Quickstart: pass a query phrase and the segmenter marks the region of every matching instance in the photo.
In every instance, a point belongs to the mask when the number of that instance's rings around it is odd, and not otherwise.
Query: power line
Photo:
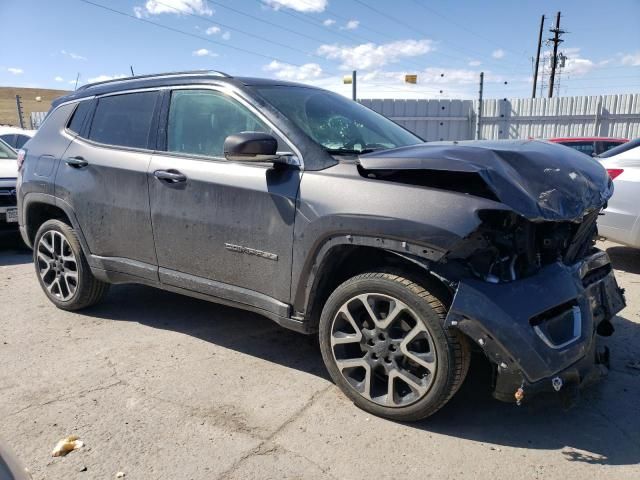
[[[140,18],[125,12],[111,8],[101,4],[95,3],[89,0],[79,0],[79,1],[117,14],[158,27],[170,31],[194,38],[227,48],[271,60],[274,60],[291,65],[300,67],[302,65],[280,59],[277,57],[270,55],[263,54],[226,43],[221,42],[182,30],[149,20],[144,18]]]
[[[368,4],[361,0],[352,0],[355,2],[387,19],[391,20],[399,25],[401,25],[417,34],[421,36],[429,36],[414,27],[403,20],[399,19]],[[432,53],[456,60],[459,60],[459,57],[446,54],[438,51]],[[456,50],[467,56],[473,57],[477,55],[469,55],[468,51],[461,50],[459,45],[456,49],[449,47],[452,50]],[[485,55],[479,54],[480,57],[489,58]],[[447,43],[453,45],[452,41]],[[499,67],[501,68],[505,68],[505,72],[507,67]],[[513,70],[509,69],[510,74]],[[490,62],[495,63],[494,61],[490,60]]]
[[[519,56],[527,56],[524,53],[511,50],[500,45],[487,37],[476,32],[470,29],[466,26],[451,19],[441,13],[426,5],[418,0],[410,0],[414,3],[426,10],[441,18],[451,24],[456,26],[461,29],[498,47],[504,50],[512,53]]]
[[[216,26],[222,26],[222,27],[248,36],[275,45],[295,51],[302,54],[324,59],[324,57],[306,51],[293,46],[278,42],[262,36],[218,22],[204,16],[189,12],[184,12],[178,8],[160,1],[161,0],[155,0],[155,2],[166,7],[185,14],[208,22]]]

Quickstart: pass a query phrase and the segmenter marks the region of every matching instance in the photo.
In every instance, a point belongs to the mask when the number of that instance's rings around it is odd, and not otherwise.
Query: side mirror
[[[270,134],[259,132],[243,132],[226,137],[223,148],[225,158],[230,161],[269,162],[275,162],[281,159],[281,156],[277,154],[277,140]]]

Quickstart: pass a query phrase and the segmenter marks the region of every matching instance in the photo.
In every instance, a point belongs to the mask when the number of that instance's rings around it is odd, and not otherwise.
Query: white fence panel
[[[506,139],[596,136],[633,138],[640,137],[640,93],[619,95],[566,97],[551,98],[491,99],[483,100],[483,115],[481,120],[480,137],[486,139]],[[359,101],[364,105],[390,118],[428,141],[441,140],[462,140],[475,138],[478,102],[469,100],[443,100],[365,99]]]

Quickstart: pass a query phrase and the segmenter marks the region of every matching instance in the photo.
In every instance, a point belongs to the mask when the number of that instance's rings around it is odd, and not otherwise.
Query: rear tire
[[[48,220],[40,226],[35,236],[33,254],[35,268],[38,279],[43,290],[49,299],[60,309],[74,311],[89,307],[101,301],[107,292],[110,285],[95,278],[91,271],[81,247],[77,234],[71,226],[59,220]]]
[[[443,328],[446,311],[444,304],[420,284],[403,276],[391,273],[373,272],[359,275],[347,280],[334,291],[325,304],[319,324],[319,340],[324,362],[333,380],[357,406],[375,415],[399,421],[414,421],[428,417],[445,405],[461,386],[469,369],[470,353],[466,338],[457,331]]]

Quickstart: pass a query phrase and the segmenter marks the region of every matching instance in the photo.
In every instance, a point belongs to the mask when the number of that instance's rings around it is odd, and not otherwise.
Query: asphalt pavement
[[[554,400],[519,407],[492,400],[488,386],[489,374],[484,360],[478,356],[461,391],[436,415],[419,423],[403,424],[377,418],[358,409],[329,381],[315,340],[286,330],[258,315],[133,284],[113,287],[103,304],[77,314],[58,310],[48,301],[38,285],[30,255],[17,238],[0,238],[0,440],[32,473],[34,479],[111,479],[122,471],[127,479],[375,479],[385,478],[456,479],[640,479],[640,370],[634,367],[640,359],[640,251],[608,243],[604,244],[613,260],[619,282],[626,289],[628,306],[614,321],[616,333],[606,341],[612,352],[612,367],[606,379],[582,393],[578,405],[567,411]],[[73,433],[85,444],[65,457],[53,458],[50,453],[57,441]]]

